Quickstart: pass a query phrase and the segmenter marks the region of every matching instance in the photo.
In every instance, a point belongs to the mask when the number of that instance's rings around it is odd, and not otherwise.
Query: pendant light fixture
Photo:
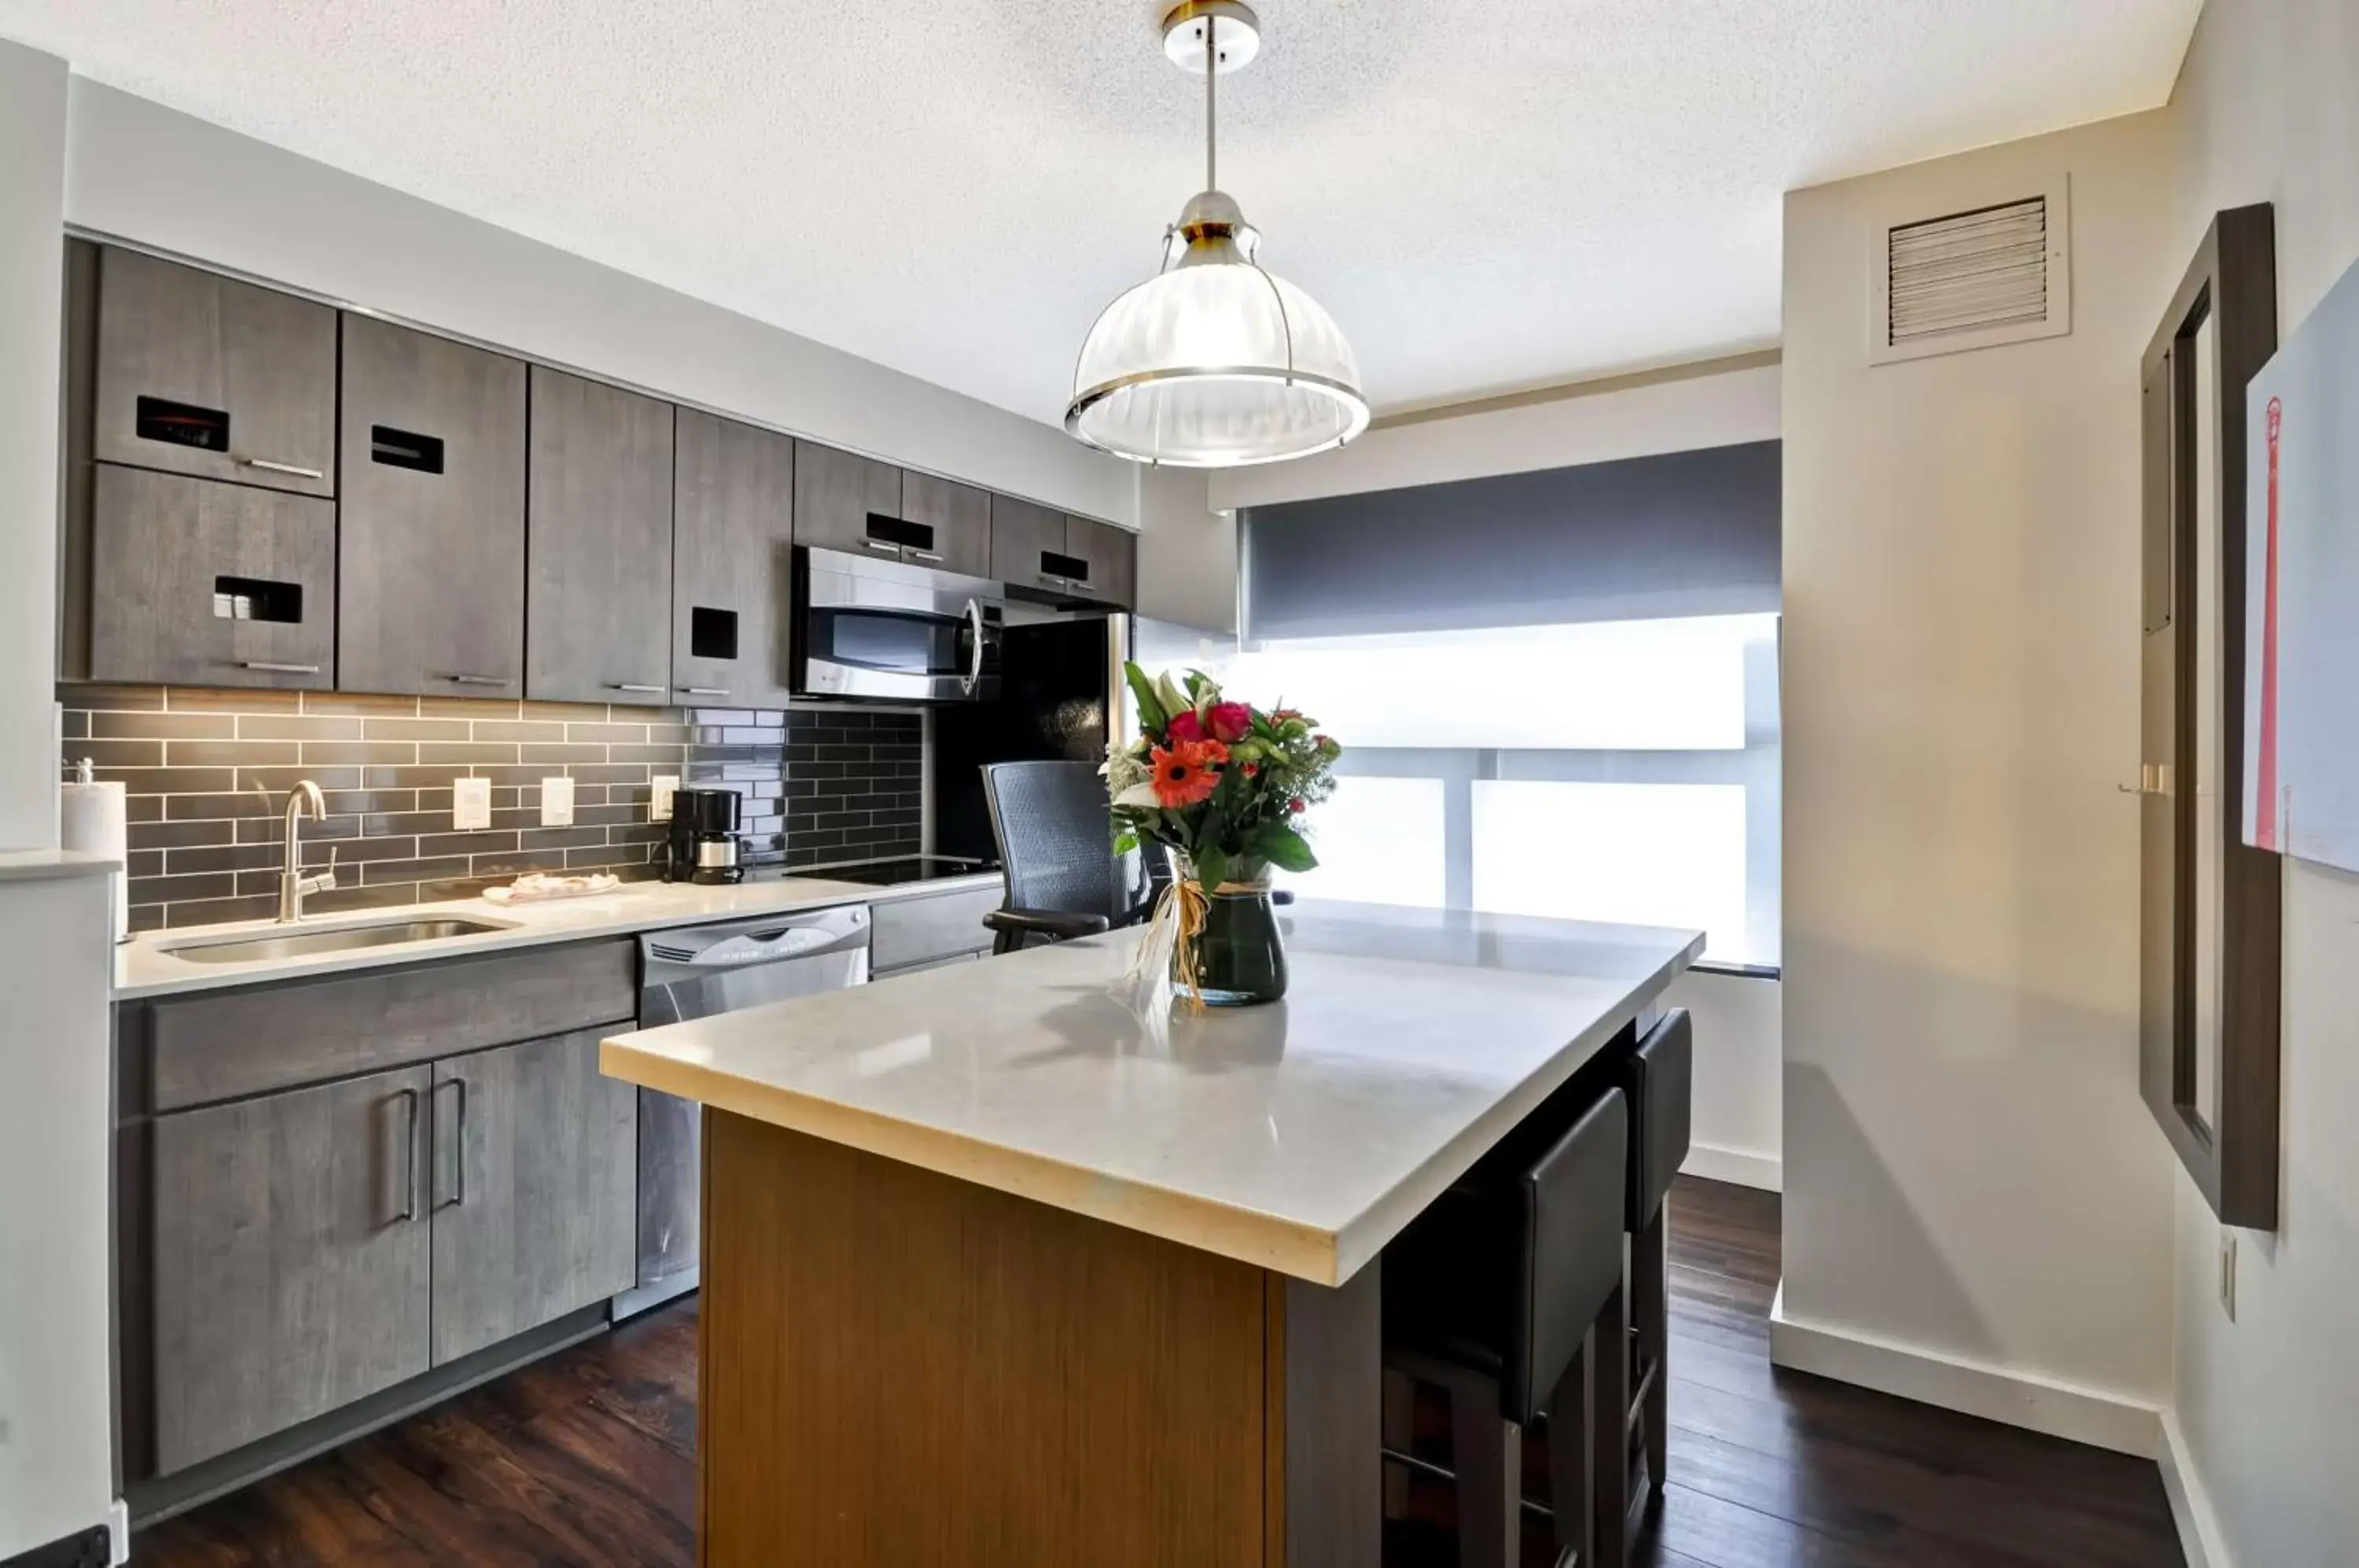
[[[1259,50],[1259,20],[1241,0],[1182,0],[1163,19],[1163,43],[1172,63],[1203,77],[1207,138],[1205,189],[1190,200],[1167,234],[1158,275],[1123,294],[1102,312],[1082,344],[1065,428],[1084,442],[1135,461],[1180,466],[1223,467],[1293,459],[1340,445],[1365,429],[1369,417],[1352,349],[1331,317],[1303,291],[1263,268],[1256,259],[1260,237],[1216,180],[1217,78],[1247,64]]]

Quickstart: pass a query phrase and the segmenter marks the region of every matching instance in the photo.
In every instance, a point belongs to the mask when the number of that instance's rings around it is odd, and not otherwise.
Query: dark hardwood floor
[[[1776,1196],[1682,1179],[1673,1194],[1670,1490],[1637,1561],[1650,1568],[1834,1568],[1875,1564],[2109,1568],[2181,1563],[2158,1470],[2150,1465],[1769,1367],[1767,1314],[1778,1273],[1778,1210]],[[673,1306],[134,1538],[138,1568],[466,1565],[688,1564],[693,1562],[696,1320],[693,1301]],[[1417,1482],[1410,1521],[1388,1536],[1388,1568],[1450,1563],[1448,1485]],[[1528,1563],[1547,1562],[1546,1530],[1528,1530]]]

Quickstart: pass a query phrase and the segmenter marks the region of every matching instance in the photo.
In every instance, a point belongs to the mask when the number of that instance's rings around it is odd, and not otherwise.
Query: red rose
[[[1244,764],[1242,769],[1244,776],[1249,779],[1257,776],[1259,770],[1256,764],[1248,762]]]
[[[1293,798],[1288,803],[1288,809],[1289,812],[1299,813],[1307,810],[1307,802],[1301,798]]]
[[[1224,702],[1210,705],[1206,715],[1212,734],[1223,742],[1233,744],[1245,738],[1251,731],[1251,712],[1245,702]]]
[[[1168,724],[1165,737],[1167,745],[1175,746],[1195,743],[1205,738],[1202,727],[1193,710],[1183,710],[1171,717]]]

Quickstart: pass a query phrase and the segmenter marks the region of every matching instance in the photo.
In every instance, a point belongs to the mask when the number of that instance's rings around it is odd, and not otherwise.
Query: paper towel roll
[[[127,866],[126,788],[122,782],[65,783],[60,786],[60,844],[63,849],[108,855]],[[114,911],[115,941],[127,938],[127,873],[119,869],[114,876]]]

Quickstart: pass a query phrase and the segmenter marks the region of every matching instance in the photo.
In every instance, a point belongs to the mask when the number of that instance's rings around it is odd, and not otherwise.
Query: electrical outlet
[[[543,827],[571,826],[573,821],[573,780],[569,777],[559,776],[542,779],[540,789],[540,822]]]
[[[679,777],[672,775],[656,775],[651,781],[650,821],[657,822],[669,822],[673,810],[673,797],[679,785]]]
[[[489,828],[491,807],[491,781],[486,778],[462,778],[453,781],[453,796],[451,827],[455,831],[480,831]]]
[[[2234,1233],[2223,1230],[2221,1236],[2219,1286],[2222,1306],[2229,1321],[2234,1323],[2236,1316],[2236,1298],[2238,1244]]]

